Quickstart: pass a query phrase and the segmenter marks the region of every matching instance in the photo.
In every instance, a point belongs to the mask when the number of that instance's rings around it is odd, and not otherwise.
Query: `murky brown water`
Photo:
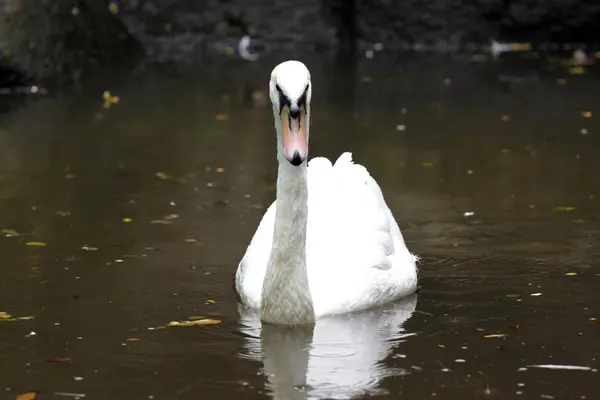
[[[335,157],[347,149],[376,176],[412,250],[422,256],[419,295],[378,310],[317,323],[315,331],[270,329],[261,332],[255,316],[239,311],[231,279],[261,216],[274,197],[275,139],[269,107],[255,103],[275,62],[227,65],[176,74],[152,72],[131,77],[126,83],[108,87],[122,101],[104,110],[100,91],[92,96],[50,97],[34,99],[0,116],[0,228],[5,229],[0,240],[0,312],[34,319],[0,322],[0,397],[10,399],[29,391],[39,391],[38,399],[81,395],[93,399],[267,399],[341,398],[466,399],[500,398],[591,399],[597,397],[600,362],[600,251],[596,245],[600,237],[600,123],[600,80],[593,66],[585,76],[568,75],[565,68],[531,60],[474,63],[467,60],[404,56],[393,62],[366,61],[346,71],[341,64],[311,63],[315,88],[311,154]],[[194,315],[223,320],[219,325],[147,329]],[[579,370],[551,370],[531,365],[577,365]],[[28,246],[27,242],[46,242],[46,247]]]

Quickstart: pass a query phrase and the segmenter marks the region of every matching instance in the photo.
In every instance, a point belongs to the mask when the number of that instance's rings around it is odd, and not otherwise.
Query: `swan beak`
[[[283,129],[283,153],[286,159],[294,166],[298,166],[306,160],[308,151],[307,150],[306,123],[306,113],[303,105],[297,108],[291,109],[286,105],[282,110],[280,115]]]

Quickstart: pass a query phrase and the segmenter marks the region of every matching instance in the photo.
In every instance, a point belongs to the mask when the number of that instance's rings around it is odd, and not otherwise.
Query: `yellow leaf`
[[[28,393],[23,393],[18,395],[16,398],[16,400],[34,400],[36,397],[36,393],[34,392],[26,392]]]
[[[26,245],[32,247],[44,247],[48,244],[44,242],[31,241],[33,242],[27,242]]]
[[[507,335],[503,334],[487,334],[489,335],[484,335],[484,338],[503,338]]]
[[[1,314],[0,312],[0,319],[8,319],[12,318],[12,315],[7,313],[2,312]]]
[[[211,303],[212,304],[217,303],[215,302],[217,301],[211,299],[207,300],[207,303]]]
[[[114,2],[110,2],[108,6],[110,12],[114,14],[117,14],[119,10],[118,7],[118,5]]]
[[[222,322],[221,320],[211,319],[198,319],[200,320],[196,320],[180,322],[177,326],[187,327],[188,326],[209,325],[213,325],[218,324]]]
[[[184,239],[184,242],[191,243],[195,243],[199,242],[195,239],[191,238],[188,238]]]
[[[220,168],[216,168],[216,172],[220,173],[224,172],[224,168],[218,167]]]
[[[168,174],[163,172],[156,172],[156,177],[160,179],[167,180],[165,179],[169,179],[172,177]]]
[[[149,222],[152,224],[158,224],[165,225],[169,225],[173,224],[173,221],[167,220],[153,220]]]
[[[128,223],[132,222],[132,220],[133,219],[126,217],[122,219],[123,222]]]
[[[443,348],[447,347],[446,346],[442,344],[438,344],[438,347]]]
[[[570,68],[569,68],[568,72],[573,75],[580,75],[585,73],[585,69],[583,67],[579,66],[575,66]]]

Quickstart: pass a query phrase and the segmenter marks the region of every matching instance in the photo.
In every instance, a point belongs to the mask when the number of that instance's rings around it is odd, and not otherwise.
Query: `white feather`
[[[364,166],[353,163],[351,153],[343,153],[333,166],[329,160],[321,157],[310,160],[307,173],[308,193],[308,214],[306,248],[306,260],[308,279],[316,318],[366,309],[409,295],[416,290],[417,280],[416,257],[408,251],[397,223],[387,205],[378,185]],[[266,212],[238,268],[236,275],[236,287],[243,303],[254,309],[260,309],[262,287],[273,242],[276,200]]]

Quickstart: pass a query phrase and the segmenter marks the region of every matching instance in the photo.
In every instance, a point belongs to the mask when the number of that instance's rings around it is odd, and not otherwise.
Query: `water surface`
[[[561,64],[524,57],[481,62],[462,57],[401,55],[393,59],[379,58],[352,63],[318,60],[310,63],[314,85],[311,154],[334,158],[347,149],[376,177],[411,249],[422,257],[419,294],[381,309],[319,322],[313,331],[270,328],[262,331],[255,315],[238,307],[232,281],[237,265],[265,209],[273,200],[276,175],[275,136],[265,88],[274,60],[248,64],[236,62],[188,70],[138,72],[122,82],[101,84],[91,93],[59,94],[27,99],[0,114],[0,248],[0,311],[34,319],[0,322],[0,388],[8,399],[29,391],[38,391],[40,399],[79,395],[96,399],[284,399],[369,397],[415,399],[543,398],[592,399],[598,391],[600,275],[598,263],[600,172],[600,131],[595,106],[600,103],[600,81],[594,65],[583,75],[572,75]],[[147,329],[198,315],[223,321],[219,325]],[[105,88],[121,100],[106,110],[101,96]],[[537,368],[531,365],[565,365],[581,367],[577,370]],[[27,246],[27,242],[44,242],[46,246]]]

